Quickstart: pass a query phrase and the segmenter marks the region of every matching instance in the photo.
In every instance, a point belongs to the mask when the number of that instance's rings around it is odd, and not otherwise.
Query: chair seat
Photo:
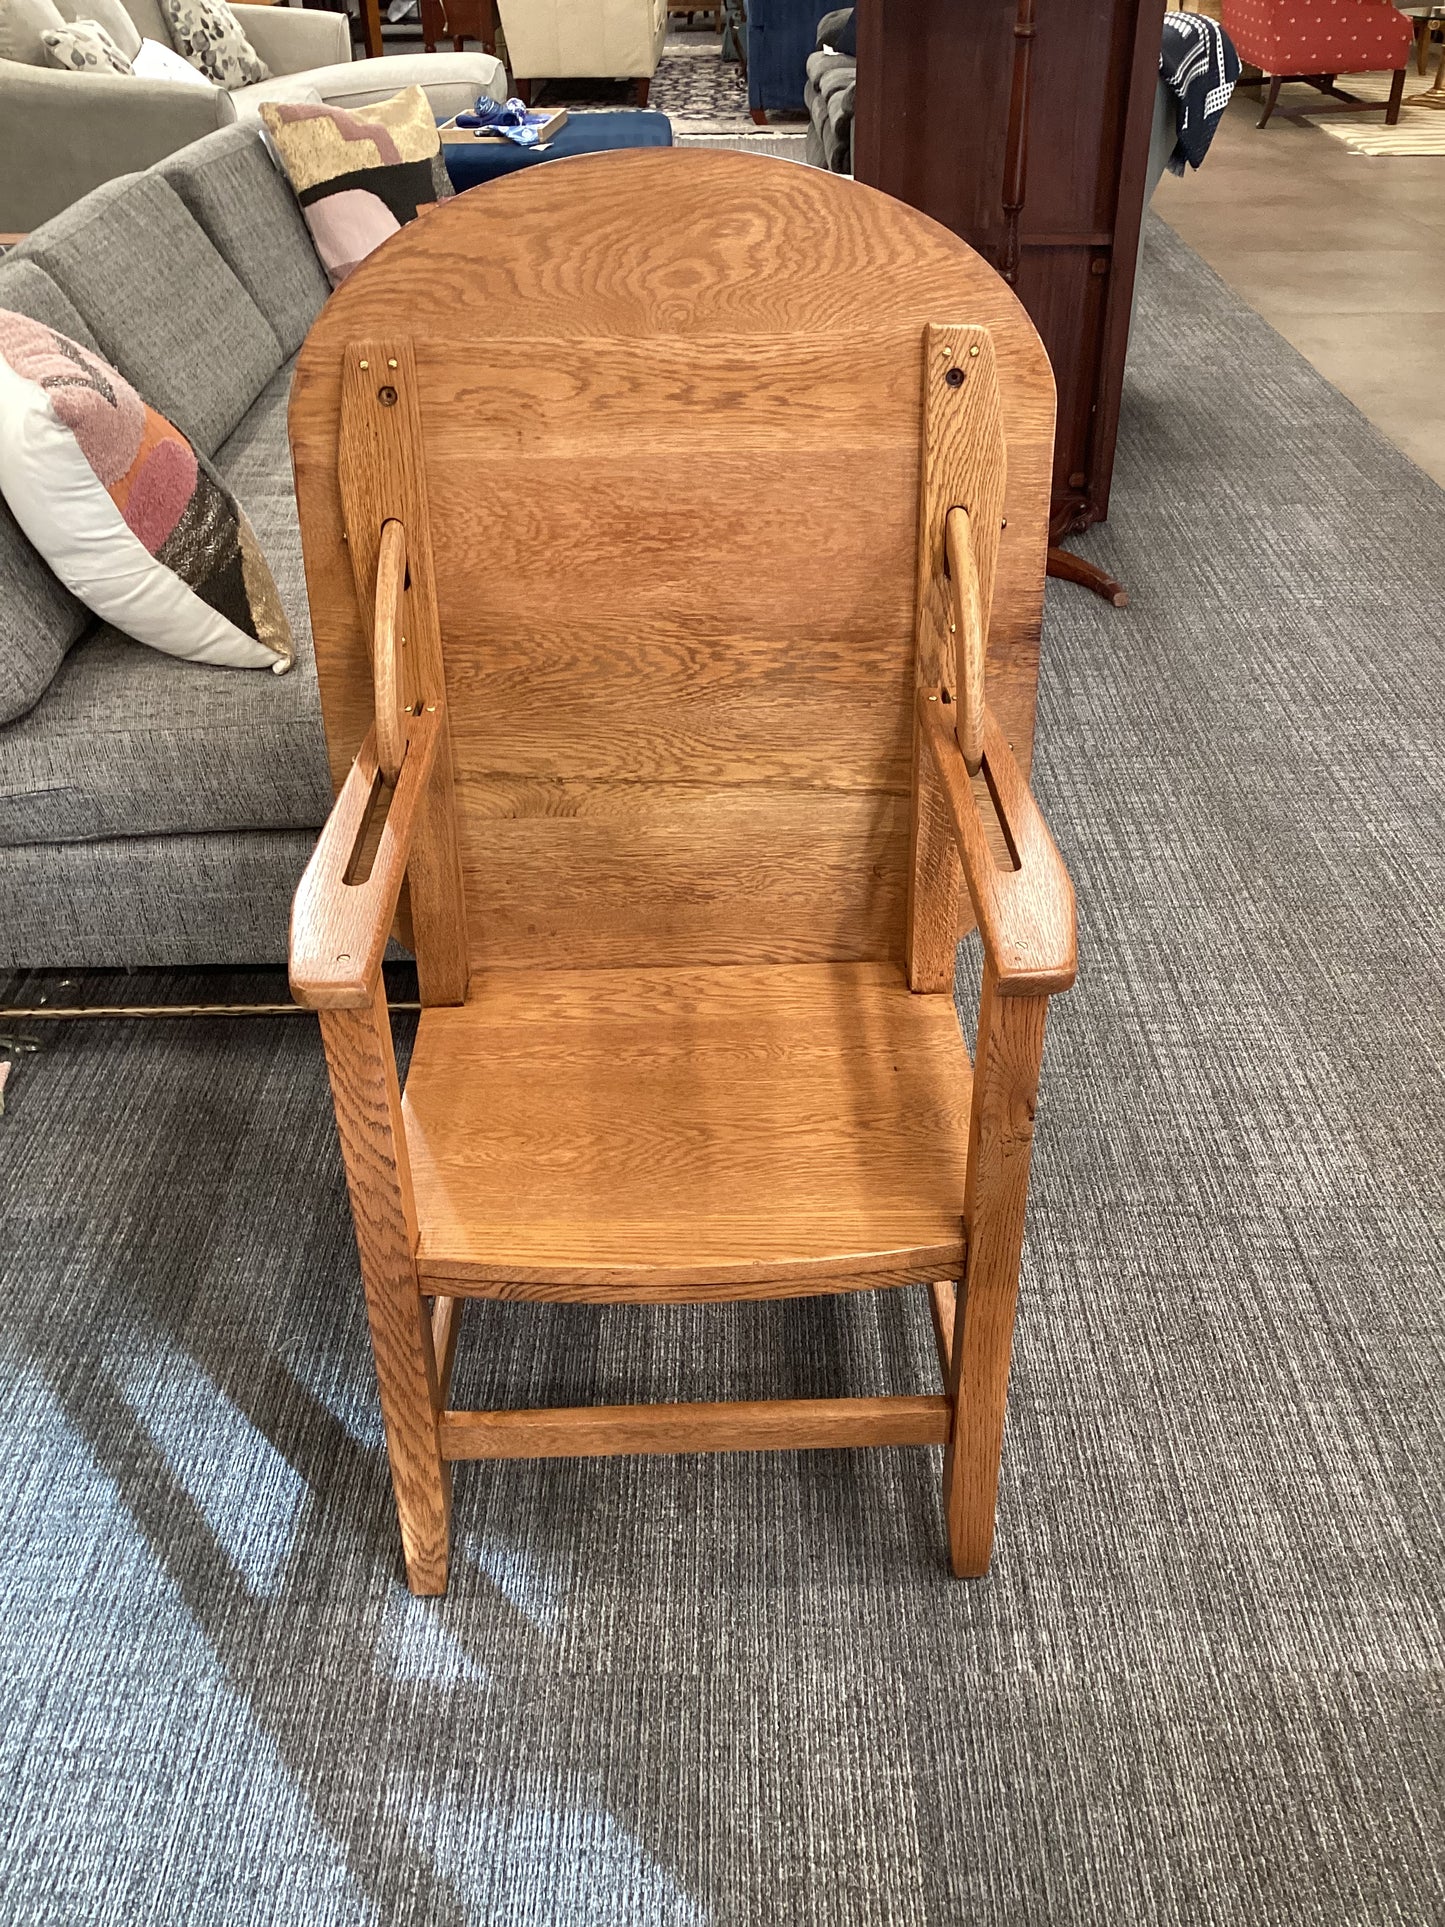
[[[774,1296],[959,1276],[972,1069],[950,996],[910,994],[897,966],[865,963],[475,973],[466,1006],[423,1011],[402,1103],[419,1232],[417,1271],[423,1285],[465,1295],[608,1299]]]

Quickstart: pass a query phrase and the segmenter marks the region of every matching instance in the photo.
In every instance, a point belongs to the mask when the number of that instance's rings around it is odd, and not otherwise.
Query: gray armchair
[[[437,114],[460,112],[482,93],[504,100],[507,76],[499,61],[481,52],[415,54],[352,63],[348,21],[343,13],[242,4],[234,8],[259,56],[271,68],[273,79],[229,93],[217,88],[122,75],[74,74],[42,65],[39,57],[0,59],[0,232],[28,232],[103,182],[144,168],[222,125],[255,115],[262,99],[314,100],[359,107],[419,82]],[[171,45],[165,22],[156,0],[123,0],[137,35]],[[57,0],[65,17],[85,17],[93,10],[82,0]]]

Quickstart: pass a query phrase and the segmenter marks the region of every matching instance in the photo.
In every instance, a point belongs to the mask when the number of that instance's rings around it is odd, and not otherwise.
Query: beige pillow
[[[56,4],[65,20],[72,23],[81,20],[94,21],[103,27],[123,56],[133,63],[142,43],[142,35],[121,0],[56,0]]]
[[[52,0],[0,0],[0,58],[34,66],[47,65],[42,35],[45,31],[62,29],[67,23]]]
[[[49,66],[81,74],[110,74],[131,76],[131,63],[114,43],[109,34],[97,21],[86,19],[73,22],[58,29],[48,30],[41,36]]]

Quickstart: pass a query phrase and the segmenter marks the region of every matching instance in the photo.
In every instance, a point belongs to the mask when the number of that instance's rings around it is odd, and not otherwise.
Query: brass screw
[[[436,704],[427,705],[427,713],[435,713],[437,706]]]
[[[360,368],[365,371],[369,366],[369,361],[365,359],[362,359],[359,364]]]
[[[388,367],[392,369],[396,369],[398,365],[397,359],[391,357],[388,361]]]
[[[970,358],[976,358],[979,356],[981,351],[978,344],[973,344],[970,348]]]

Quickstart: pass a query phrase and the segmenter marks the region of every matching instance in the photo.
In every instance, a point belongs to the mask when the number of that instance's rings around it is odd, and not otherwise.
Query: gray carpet
[[[1084,545],[1129,582],[1134,606],[1121,614],[1064,585],[1051,590],[1036,783],[1079,884],[1082,969],[1051,1031],[995,1569],[981,1585],[945,1576],[935,1454],[918,1452],[475,1466],[458,1478],[460,1553],[447,1602],[403,1592],[325,1070],[309,1019],[50,1027],[13,1077],[2,1132],[4,1542],[0,1555],[0,1918],[35,1923],[417,1923],[1048,1927],[1417,1927],[1441,1917],[1441,1291],[1442,496],[1162,229],[1151,238],[1111,526]],[[460,1394],[482,1399],[930,1388],[934,1366],[922,1293],[687,1313],[472,1308]]]

